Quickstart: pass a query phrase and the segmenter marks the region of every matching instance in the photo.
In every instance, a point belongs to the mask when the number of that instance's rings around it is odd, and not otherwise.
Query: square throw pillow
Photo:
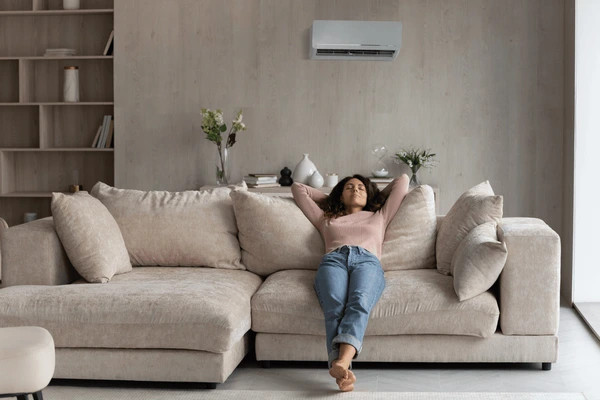
[[[462,194],[444,217],[440,225],[436,240],[436,253],[437,271],[445,275],[450,275],[451,271],[450,269],[452,258],[459,244],[470,231],[477,226],[487,222],[499,222],[503,214],[503,197],[500,195],[495,195],[490,185],[488,179],[470,189]]]
[[[493,222],[488,222],[473,228],[461,242],[454,254],[451,264],[451,269],[455,291],[461,302],[481,294],[490,289],[498,278],[505,264],[507,257],[507,249],[505,243],[499,241],[497,237],[497,224]]]
[[[293,269],[302,269],[317,270],[325,250],[323,240],[319,232],[305,216],[292,198],[275,197],[247,191],[232,191],[230,195],[233,201],[233,206],[239,231],[239,239],[242,250],[242,261],[248,270],[262,276],[266,276],[280,270]]]
[[[420,185],[411,190],[404,198],[396,214],[387,227],[382,248],[381,264],[385,271],[430,268],[435,268],[436,263],[435,256],[436,232],[437,221],[433,189],[427,185]]]
[[[246,269],[241,263],[241,252],[237,234],[237,228],[232,203],[229,194],[236,186],[221,187],[204,190],[191,190],[178,192],[160,191],[148,191],[115,188],[99,181],[91,190],[91,194],[102,202],[112,214],[121,230],[132,264],[140,266],[198,266],[229,269]]]
[[[116,221],[108,210],[99,200],[91,196],[86,192],[78,192],[72,195],[57,193],[52,193],[51,207],[55,228],[68,257],[76,271],[88,282],[97,283],[107,283],[114,275],[131,271],[132,267],[122,235]]]

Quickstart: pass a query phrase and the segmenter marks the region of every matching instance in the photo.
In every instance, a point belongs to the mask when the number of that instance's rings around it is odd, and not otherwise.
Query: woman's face
[[[367,202],[367,193],[366,188],[363,183],[358,178],[352,178],[346,182],[343,188],[341,199],[342,202],[346,208],[353,207],[362,207],[366,206]]]

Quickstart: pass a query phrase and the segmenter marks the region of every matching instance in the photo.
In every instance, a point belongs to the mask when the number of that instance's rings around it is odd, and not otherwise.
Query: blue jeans
[[[360,246],[343,245],[335,250],[324,255],[322,259],[315,277],[314,288],[325,316],[326,342],[328,354],[328,368],[332,367],[332,362],[339,358],[339,343],[347,343],[355,347],[356,351],[353,360],[359,355],[362,349],[362,343],[371,310],[380,298],[385,286],[384,272],[378,258],[372,253]]]

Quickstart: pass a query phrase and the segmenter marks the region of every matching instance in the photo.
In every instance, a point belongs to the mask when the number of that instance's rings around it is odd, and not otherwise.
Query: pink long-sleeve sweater
[[[323,210],[315,203],[327,197],[325,193],[306,185],[296,182],[292,184],[291,190],[296,203],[308,219],[319,231],[325,242],[326,254],[343,245],[355,245],[363,247],[381,259],[382,246],[387,226],[397,212],[403,199],[408,192],[408,181],[407,176],[394,179],[384,190],[389,194],[382,208],[376,212],[366,211],[361,211],[335,218],[325,218]]]

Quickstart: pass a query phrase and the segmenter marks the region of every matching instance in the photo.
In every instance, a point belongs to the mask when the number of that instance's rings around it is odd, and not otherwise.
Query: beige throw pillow
[[[404,198],[396,214],[388,225],[384,239],[381,260],[384,271],[429,268],[435,268],[435,258],[436,230],[437,222],[433,189],[427,185],[420,185],[411,190]]]
[[[107,283],[114,275],[131,271],[132,267],[122,235],[114,218],[103,204],[97,199],[91,196],[86,192],[78,192],[72,195],[57,193],[52,193],[51,207],[55,228],[68,257],[76,271],[88,282],[99,283]]]
[[[461,302],[481,294],[491,288],[499,276],[505,264],[507,257],[507,249],[505,243],[498,241],[496,230],[497,226],[496,222],[487,222],[472,229],[459,245],[452,259],[451,269],[455,291]]]
[[[487,222],[499,222],[503,214],[503,197],[500,195],[495,195],[490,185],[488,179],[463,193],[457,200],[445,216],[441,223],[436,240],[436,259],[438,272],[447,275],[451,275],[450,267],[453,255],[460,243],[464,238],[474,227]]]
[[[98,182],[92,189],[91,194],[96,197],[106,206],[117,222],[120,228],[133,265],[186,266],[199,266],[230,269],[246,269],[241,263],[241,253],[237,235],[237,228],[231,200],[229,194],[235,187],[220,187],[201,191],[193,190],[177,192],[161,191],[145,191],[129,189],[120,189]]]
[[[246,191],[232,191],[230,195],[233,201],[233,206],[239,231],[239,239],[242,250],[242,261],[248,270],[262,276],[266,276],[279,270],[294,269],[304,269],[317,270],[325,250],[323,240],[319,232],[305,216],[292,198],[274,197]]]

